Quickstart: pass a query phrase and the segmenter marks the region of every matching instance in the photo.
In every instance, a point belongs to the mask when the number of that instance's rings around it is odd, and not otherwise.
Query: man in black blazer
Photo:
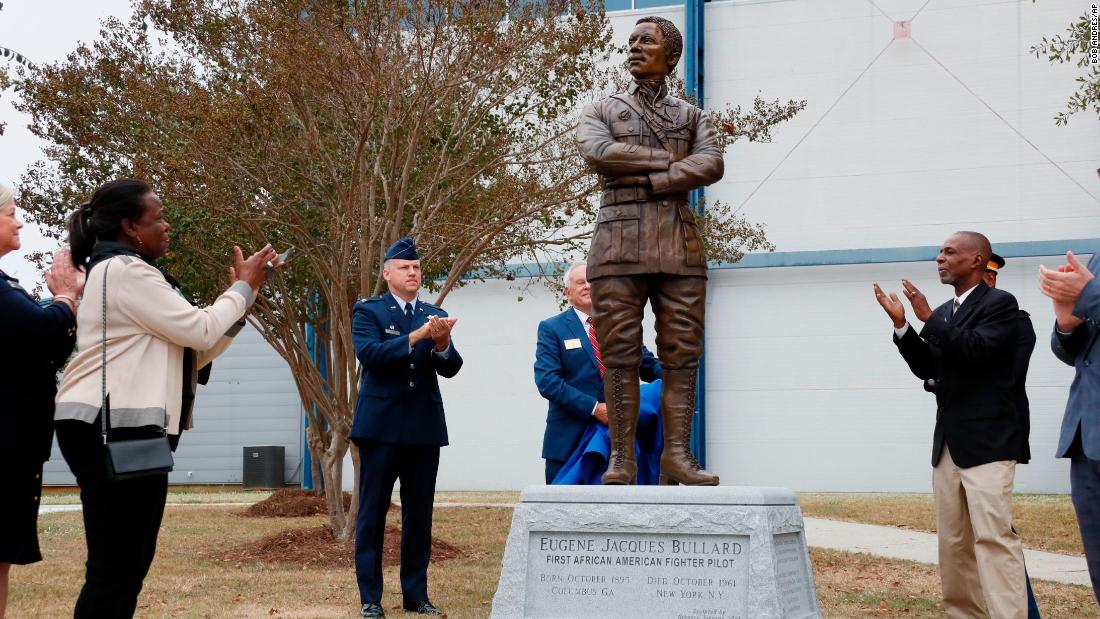
[[[953,286],[955,297],[932,311],[925,296],[907,280],[901,280],[915,316],[925,324],[919,335],[906,321],[904,307],[895,292],[888,295],[874,283],[875,297],[893,322],[895,343],[913,373],[922,380],[935,379],[937,412],[932,451],[933,487],[939,542],[939,565],[947,617],[985,616],[1026,619],[1028,612],[1022,546],[1012,527],[1012,495],[1015,466],[1021,454],[1023,428],[1016,408],[1015,353],[1019,336],[1018,304],[1012,294],[988,287],[981,279],[992,253],[988,238],[976,232],[959,232],[946,239],[936,260],[941,283]]]
[[[1031,359],[1037,339],[1029,313],[1020,308],[1017,315],[1018,325],[1018,337],[1015,353],[1014,374],[1014,388],[1019,425],[1019,451],[1016,459],[1018,464],[1027,464],[1030,459],[1029,435],[1030,429],[1029,402],[1026,391],[1026,379]],[[994,252],[990,257],[983,274],[982,281],[991,288],[996,288],[999,271],[1007,265],[1005,259]],[[1042,619],[1037,605],[1029,578],[1026,583],[1028,610],[1028,619]],[[935,394],[935,379],[927,379],[924,383],[925,390]]]
[[[1019,423],[1020,450],[1016,459],[1018,464],[1027,464],[1030,459],[1029,435],[1030,427],[1029,402],[1026,391],[1026,380],[1032,355],[1037,339],[1029,313],[1020,308],[1017,315],[1018,325],[1018,334],[1013,375],[1015,383],[1016,404]],[[991,288],[996,288],[999,271],[1007,265],[1005,259],[994,252],[990,258],[983,274],[982,281]],[[935,394],[935,379],[924,380],[924,390]]]

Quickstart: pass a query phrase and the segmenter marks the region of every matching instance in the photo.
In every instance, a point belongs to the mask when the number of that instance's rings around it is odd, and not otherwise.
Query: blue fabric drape
[[[659,463],[663,445],[663,435],[660,412],[661,380],[650,383],[643,383],[640,388],[640,401],[638,425],[635,440],[638,467],[637,485],[657,485],[659,476]],[[609,432],[607,426],[594,421],[589,425],[576,448],[553,481],[553,485],[600,485],[607,466],[610,450]]]

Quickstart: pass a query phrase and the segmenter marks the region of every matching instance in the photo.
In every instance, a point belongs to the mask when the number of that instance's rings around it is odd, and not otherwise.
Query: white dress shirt
[[[572,309],[580,320],[586,332],[588,328],[588,321],[591,317],[589,315],[573,306]]]

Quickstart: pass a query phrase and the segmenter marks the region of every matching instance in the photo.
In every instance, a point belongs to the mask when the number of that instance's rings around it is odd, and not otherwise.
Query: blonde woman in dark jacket
[[[4,344],[0,358],[0,396],[3,402],[0,417],[0,470],[4,470],[6,481],[0,512],[0,619],[5,616],[10,565],[36,562],[42,560],[37,537],[37,519],[42,480],[42,465],[49,457],[53,434],[54,396],[56,389],[56,374],[72,351],[75,338],[76,304],[83,287],[84,275],[72,265],[67,253],[61,253],[45,276],[47,286],[53,294],[52,302],[43,308],[19,284],[17,280],[0,269],[0,323],[4,329]],[[10,187],[0,184],[0,257],[21,248],[20,231],[22,227]]]

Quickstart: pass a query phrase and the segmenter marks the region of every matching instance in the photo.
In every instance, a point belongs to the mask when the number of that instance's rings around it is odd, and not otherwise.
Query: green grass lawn
[[[211,554],[290,528],[324,525],[326,518],[242,518],[239,507],[168,507],[156,558],[139,603],[138,617],[260,617],[305,618],[356,617],[359,599],[352,568],[320,568],[278,563],[238,564],[212,560]],[[810,549],[819,599],[825,617],[943,617],[936,567],[827,550]],[[488,617],[512,512],[510,508],[456,507],[435,510],[434,536],[464,550],[465,556],[430,568],[431,598],[455,619]],[[69,617],[83,577],[84,545],[80,513],[43,514],[39,523],[45,562],[13,569],[10,617]],[[1034,585],[1045,618],[1100,618],[1090,588],[1038,581]],[[396,568],[385,569],[386,587],[384,604],[390,617],[414,616],[401,612]],[[870,497],[887,506],[918,505],[920,497]],[[832,518],[846,513],[845,501],[828,501]],[[450,502],[501,502],[506,498],[489,495],[476,501],[453,498]],[[1041,517],[1043,501],[1034,501],[1036,517]],[[1057,500],[1046,509],[1059,508]]]
[[[899,527],[931,532],[936,532],[932,497],[928,495],[901,495],[809,493],[799,495],[798,501],[804,515],[832,519]],[[1069,495],[1037,495],[1015,494],[1014,499],[1014,524],[1026,547],[1068,554],[1083,555],[1083,548],[1077,522]]]

